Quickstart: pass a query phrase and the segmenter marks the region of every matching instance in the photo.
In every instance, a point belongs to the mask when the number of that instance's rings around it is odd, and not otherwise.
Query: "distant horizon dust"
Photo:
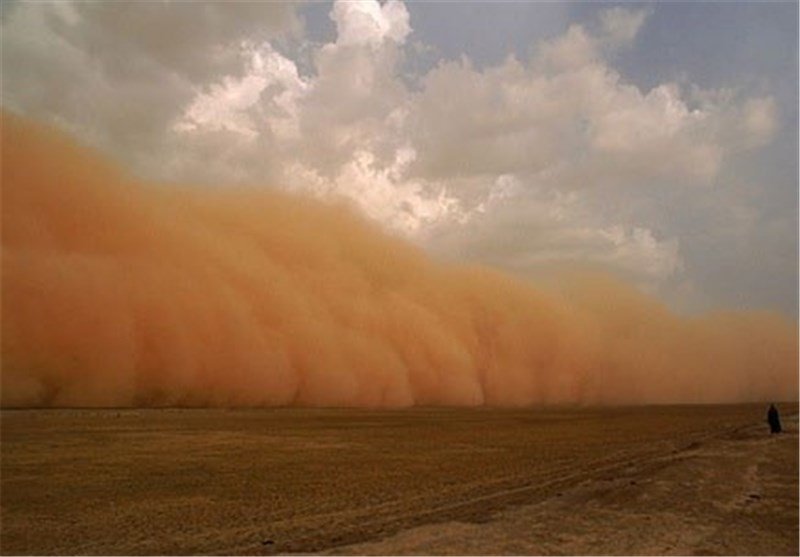
[[[59,132],[8,113],[2,116],[2,406],[196,406],[279,405],[369,407],[582,404],[710,403],[798,399],[798,324],[772,312],[718,312],[692,317],[678,316],[659,301],[609,276],[589,273],[566,275],[559,288],[544,288],[487,268],[439,263],[407,242],[391,236],[350,209],[264,188],[170,186],[142,183]]]

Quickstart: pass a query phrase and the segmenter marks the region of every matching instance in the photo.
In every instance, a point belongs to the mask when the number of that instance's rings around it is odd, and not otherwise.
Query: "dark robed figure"
[[[767,416],[767,420],[770,426],[771,433],[780,433],[782,429],[780,421],[779,413],[777,409],[774,404],[771,404]]]

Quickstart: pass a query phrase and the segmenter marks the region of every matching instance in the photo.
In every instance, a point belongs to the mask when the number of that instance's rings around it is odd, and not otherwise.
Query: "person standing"
[[[774,404],[771,404],[769,408],[767,416],[767,420],[770,426],[770,430],[772,434],[779,433],[782,431],[780,420],[779,413],[777,409]]]

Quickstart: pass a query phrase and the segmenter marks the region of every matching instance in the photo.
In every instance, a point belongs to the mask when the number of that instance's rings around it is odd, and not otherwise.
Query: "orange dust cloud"
[[[593,404],[737,401],[796,398],[798,386],[798,327],[776,313],[725,313],[693,318],[678,317],[660,303],[608,277],[588,274],[570,278],[558,293],[488,269],[441,264],[344,208],[263,188],[213,188],[143,184],[56,131],[4,113],[2,135],[2,406],[257,405],[347,406]]]

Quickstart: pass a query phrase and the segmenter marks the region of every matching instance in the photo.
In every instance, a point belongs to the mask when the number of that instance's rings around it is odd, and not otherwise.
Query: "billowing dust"
[[[796,398],[798,386],[798,325],[770,312],[721,313],[689,318],[676,315],[659,302],[609,277],[589,274],[570,277],[557,292],[485,268],[448,265],[435,261],[408,243],[388,235],[346,207],[280,193],[268,187],[196,187],[142,183],[57,132],[4,113],[2,136],[2,406],[228,405],[393,406],[422,405],[517,405],[563,403],[725,402]]]

